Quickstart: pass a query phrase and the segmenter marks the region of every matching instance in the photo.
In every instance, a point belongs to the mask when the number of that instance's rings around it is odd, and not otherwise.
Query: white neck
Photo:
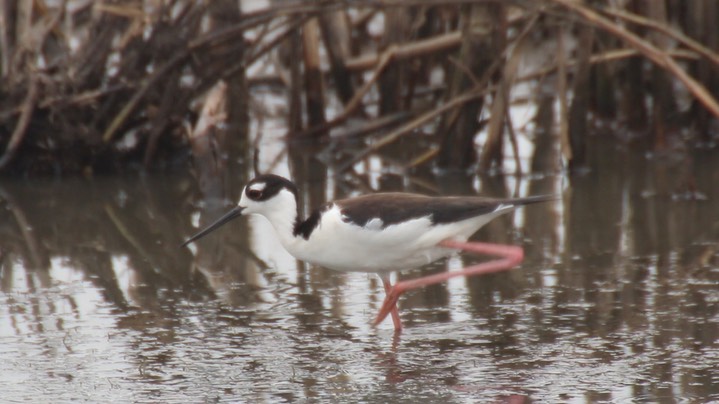
[[[301,237],[295,237],[293,233],[298,216],[296,208],[292,209],[294,210],[284,209],[267,212],[263,214],[273,226],[283,246],[291,252],[291,246],[296,243],[298,238],[301,239]]]
[[[271,224],[274,228],[283,247],[294,256],[298,254],[297,246],[305,241],[301,236],[296,236],[293,234],[298,217],[297,202],[293,193],[287,190],[282,190],[270,200],[258,203],[242,198],[240,205],[247,206],[247,214],[257,214],[265,217]]]

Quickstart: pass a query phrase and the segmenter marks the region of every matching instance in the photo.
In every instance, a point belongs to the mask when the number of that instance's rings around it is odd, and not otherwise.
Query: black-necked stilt
[[[376,325],[391,313],[396,331],[402,330],[396,306],[397,298],[407,290],[441,282],[456,276],[466,276],[499,271],[513,267],[523,260],[523,251],[520,247],[465,241],[481,227],[496,217],[523,205],[557,199],[552,195],[512,199],[493,199],[469,196],[451,196],[435,197],[406,193],[378,193],[329,202],[304,219],[299,215],[297,186],[289,180],[276,175],[266,174],[254,178],[244,188],[238,205],[215,222],[188,239],[183,246],[204,236],[234,218],[242,215],[255,214],[263,216],[272,224],[284,248],[297,259],[336,270],[377,273],[382,280],[387,296],[375,321]],[[504,258],[465,268],[461,271],[446,272],[390,285],[389,272],[417,267],[447,256],[457,249],[499,256]]]

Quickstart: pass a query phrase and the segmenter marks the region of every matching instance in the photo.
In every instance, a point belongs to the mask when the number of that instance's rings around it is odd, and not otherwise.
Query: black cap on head
[[[296,198],[298,194],[297,187],[289,180],[280,176],[272,174],[263,174],[252,179],[245,188],[245,196],[250,199],[256,201],[265,201],[277,195],[282,189],[286,189],[293,193]]]

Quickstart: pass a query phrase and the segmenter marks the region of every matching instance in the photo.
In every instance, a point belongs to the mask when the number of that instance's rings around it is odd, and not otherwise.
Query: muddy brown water
[[[493,195],[519,185],[520,194],[559,192],[563,197],[555,203],[534,206],[496,221],[478,233],[477,238],[523,245],[527,260],[513,271],[479,278],[459,279],[410,293],[399,300],[406,330],[395,338],[390,320],[373,329],[369,324],[384,297],[379,281],[371,275],[339,273],[298,263],[279,247],[266,222],[240,219],[188,249],[177,246],[199,226],[220,215],[237,195],[244,175],[238,175],[224,201],[202,200],[193,176],[149,175],[137,178],[0,181],[0,402],[71,402],[316,402],[706,402],[719,399],[719,165],[713,151],[698,151],[690,165],[666,157],[646,158],[626,150],[614,150],[599,159],[591,171],[571,178],[564,174],[463,181],[428,177],[423,182],[443,192],[476,192]],[[476,257],[459,256],[402,274],[403,279],[475,262]],[[327,196],[327,182],[301,179],[307,195]],[[413,182],[391,177],[386,181],[392,189],[423,190]],[[691,194],[681,185],[694,176],[698,193]]]

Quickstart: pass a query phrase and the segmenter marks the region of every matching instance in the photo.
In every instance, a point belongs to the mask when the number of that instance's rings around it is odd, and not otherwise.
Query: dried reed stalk
[[[719,104],[715,98],[710,94],[704,86],[692,77],[666,52],[659,49],[647,41],[617,24],[603,17],[597,12],[590,8],[582,5],[571,0],[548,0],[549,2],[558,4],[573,12],[584,19],[588,23],[596,26],[613,34],[633,48],[637,49],[640,53],[659,66],[665,69],[683,83],[691,94],[708,110],[716,117],[719,117]]]

